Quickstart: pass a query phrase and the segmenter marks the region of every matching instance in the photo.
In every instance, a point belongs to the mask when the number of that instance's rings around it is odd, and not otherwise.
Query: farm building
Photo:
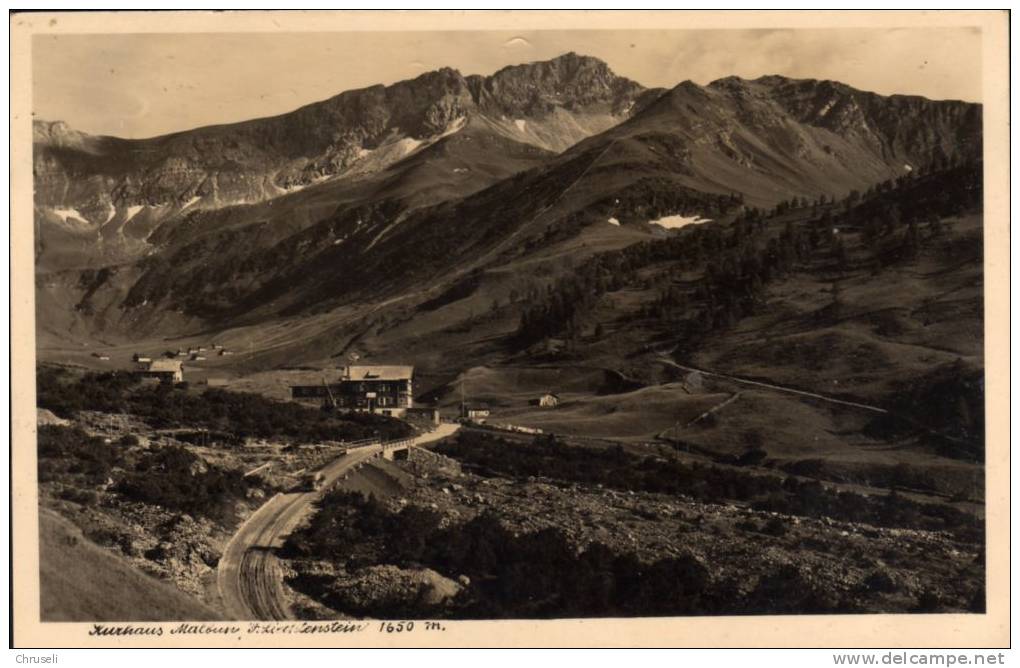
[[[176,383],[183,382],[183,364],[180,360],[158,359],[149,362],[139,373],[144,377],[157,378],[163,382],[172,383]]]
[[[411,407],[407,409],[406,414],[407,418],[416,420],[434,425],[439,425],[441,420],[439,411],[437,408],[421,406],[423,407]]]
[[[542,407],[554,407],[558,405],[559,401],[559,396],[553,393],[545,393],[539,397],[530,401],[530,404]]]
[[[140,364],[144,364],[151,363],[152,359],[150,356],[145,355],[138,353],[134,353],[133,358],[132,356],[133,361]]]
[[[301,385],[291,386],[292,398],[298,401],[332,405],[340,409],[378,413],[402,418],[413,405],[413,381],[414,367],[405,365],[353,365],[344,368],[338,381],[331,383],[323,382],[317,385]]]
[[[483,406],[470,405],[466,404],[462,404],[460,414],[461,418],[477,422],[483,422],[490,416],[490,410]]]

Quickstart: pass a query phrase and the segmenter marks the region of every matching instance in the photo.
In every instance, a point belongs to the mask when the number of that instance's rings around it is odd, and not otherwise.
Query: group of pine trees
[[[516,338],[518,344],[529,345],[548,337],[561,336],[571,340],[580,334],[587,316],[603,294],[641,283],[638,270],[665,262],[704,272],[704,277],[693,291],[693,299],[689,299],[687,291],[666,281],[652,315],[659,317],[684,311],[688,303],[697,303],[703,324],[711,328],[730,322],[750,312],[761,299],[764,284],[775,276],[788,271],[795,260],[805,252],[806,244],[792,226],[776,239],[765,241],[767,227],[761,213],[752,213],[728,228],[713,226],[691,228],[688,234],[664,240],[640,243],[621,250],[596,255],[570,275],[547,287],[543,298],[523,311]]]
[[[768,211],[745,207],[730,225],[693,226],[667,239],[645,242],[594,256],[573,273],[544,288],[523,312],[514,342],[523,347],[550,337],[577,338],[582,334],[591,312],[604,294],[629,287],[658,289],[658,296],[644,306],[641,315],[665,322],[691,346],[715,329],[730,327],[763,306],[766,284],[799,269],[830,274],[835,282],[849,271],[866,267],[874,271],[915,256],[925,242],[944,236],[947,218],[981,205],[981,164],[963,164],[920,176],[917,171],[877,185],[863,192],[852,191],[841,202],[823,196],[811,203],[805,198],[793,198]],[[774,218],[811,206],[812,217],[798,221],[794,216],[778,222]]]
[[[744,204],[744,195],[735,193],[723,194],[707,193],[679,186],[667,179],[655,177],[646,177],[639,180],[624,189],[604,198],[577,215],[581,217],[595,216],[602,218],[613,216],[623,223],[653,221],[670,215],[698,215],[710,218],[721,217]]]

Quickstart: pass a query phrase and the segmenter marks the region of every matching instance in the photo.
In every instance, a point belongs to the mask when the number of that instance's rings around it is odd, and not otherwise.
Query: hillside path
[[[888,410],[877,406],[835,398],[830,396],[770,383],[748,379],[710,371],[700,368],[680,364],[662,356],[659,361],[667,365],[681,370],[700,373],[705,376],[720,378],[737,383],[810,398],[830,403],[847,406],[882,414],[889,414]]]
[[[951,435],[930,427],[905,414],[897,413],[881,407],[858,402],[850,401],[786,386],[729,375],[677,363],[665,357],[659,357],[659,362],[681,370],[700,373],[706,376],[719,378],[733,382],[779,392],[801,396],[829,403],[860,409],[874,413],[892,416],[932,435],[946,440],[950,442],[973,448],[976,444],[966,439]]]

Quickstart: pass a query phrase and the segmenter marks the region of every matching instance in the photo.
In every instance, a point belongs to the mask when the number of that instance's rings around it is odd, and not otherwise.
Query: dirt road
[[[780,385],[747,379],[710,371],[703,369],[679,364],[667,358],[663,357],[658,360],[667,365],[684,371],[700,373],[704,376],[721,378],[732,382],[810,398],[821,401],[860,409],[881,414],[886,414],[890,411],[880,407],[846,400]]]
[[[341,477],[383,452],[383,446],[375,445],[357,449],[322,467],[323,485],[319,491],[278,493],[259,508],[232,536],[218,564],[217,583],[226,618],[233,620],[276,620],[292,618],[284,594],[280,565],[274,551],[284,544],[287,537],[314,509],[314,502]],[[413,445],[418,446],[449,436],[458,429],[459,424],[442,424],[434,431],[415,438]]]
[[[695,367],[679,364],[665,357],[660,357],[659,362],[681,370],[700,373],[705,376],[719,378],[736,383],[809,398],[823,402],[850,407],[878,414],[891,416],[927,433],[950,442],[962,445],[975,450],[983,446],[979,443],[974,443],[969,440],[950,435],[921,423],[909,416],[901,413],[896,413],[882,407],[846,400],[776,384],[753,380],[705,370]]]

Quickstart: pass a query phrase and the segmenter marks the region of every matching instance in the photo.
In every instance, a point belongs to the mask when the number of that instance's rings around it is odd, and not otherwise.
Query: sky
[[[131,138],[149,137],[201,126],[280,114],[352,89],[404,80],[447,65],[466,74],[490,74],[508,65],[549,59],[570,51],[601,58],[617,73],[649,87],[672,87],[687,79],[703,85],[729,74],[751,78],[773,73],[795,78],[833,79],[880,94],[914,94],[932,98],[981,102],[981,32],[966,28],[909,28],[901,29],[650,30],[262,33],[36,35],[32,40],[33,112],[36,118],[65,121],[80,131]]]

